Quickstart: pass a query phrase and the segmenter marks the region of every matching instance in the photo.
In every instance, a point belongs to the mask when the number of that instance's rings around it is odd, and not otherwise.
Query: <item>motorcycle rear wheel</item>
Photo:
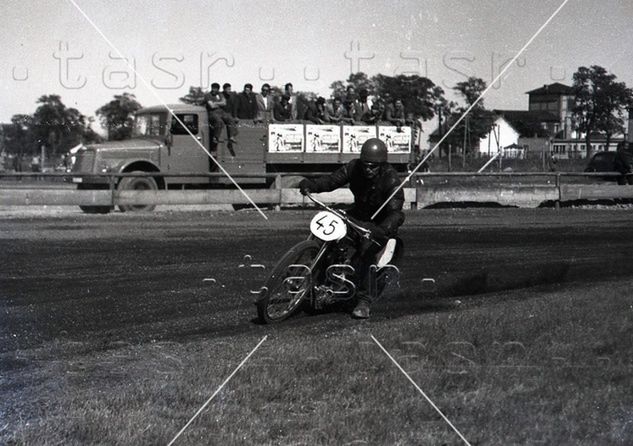
[[[298,310],[304,300],[311,298],[312,288],[312,271],[305,269],[293,270],[290,265],[297,264],[304,265],[309,268],[313,268],[313,262],[321,247],[315,240],[305,240],[292,247],[278,262],[265,284],[266,288],[263,292],[262,296],[256,303],[259,318],[262,323],[273,323],[280,322],[288,318]],[[297,279],[286,281],[290,277],[297,277]]]

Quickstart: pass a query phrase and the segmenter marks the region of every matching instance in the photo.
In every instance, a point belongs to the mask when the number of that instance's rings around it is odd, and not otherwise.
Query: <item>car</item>
[[[616,162],[617,152],[605,151],[603,152],[599,152],[594,155],[593,156],[584,171],[587,172],[618,172],[615,166]]]

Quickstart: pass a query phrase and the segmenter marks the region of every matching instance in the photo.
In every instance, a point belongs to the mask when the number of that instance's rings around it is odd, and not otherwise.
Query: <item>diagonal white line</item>
[[[561,4],[545,22],[532,36],[495,78],[473,103],[459,118],[441,139],[435,145],[394,191],[389,197],[372,216],[371,219],[373,220],[396,194],[410,179],[428,159],[432,154],[468,114],[481,100],[484,96],[492,87],[505,73],[514,63],[518,58],[545,28],[568,2],[570,0],[564,0]]]
[[[458,435],[463,441],[466,445],[471,446],[469,442],[442,412],[425,393],[407,373],[400,365],[382,345],[373,335],[370,335],[373,340],[389,358],[406,377],[414,386],[418,391],[427,401],[439,414],[446,422]]]
[[[204,404],[200,408],[185,425],[168,444],[167,446],[171,446],[179,437],[194,420],[207,406],[214,398],[233,377],[240,369],[250,358],[260,346],[264,343],[268,336],[269,335],[265,335],[253,349],[236,368],[225,380]]]
[[[196,143],[228,178],[266,220],[268,218],[231,176],[217,161],[212,155],[192,133],[182,121],[176,116],[174,111],[167,104],[154,90],[146,80],[140,75],[136,69],[123,55],[119,50],[108,38],[83,10],[78,6],[75,0],[68,0],[80,13],[104,40],[117,54],[135,74],[146,87],[149,92],[167,109],[174,118]]]

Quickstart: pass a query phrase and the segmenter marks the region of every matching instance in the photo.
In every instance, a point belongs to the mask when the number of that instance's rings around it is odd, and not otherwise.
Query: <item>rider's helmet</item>
[[[378,138],[371,138],[366,140],[362,146],[360,156],[360,160],[367,163],[387,163],[387,149],[386,145],[383,141]]]

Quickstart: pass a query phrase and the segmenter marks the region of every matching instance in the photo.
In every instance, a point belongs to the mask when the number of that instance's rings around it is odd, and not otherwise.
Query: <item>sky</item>
[[[0,19],[0,122],[8,122],[13,114],[34,112],[37,98],[44,94],[59,94],[67,106],[77,108],[88,117],[117,94],[132,92],[142,104],[175,103],[193,85],[207,87],[212,82],[230,82],[238,92],[249,81],[257,92],[263,82],[281,86],[291,81],[297,91],[313,91],[329,98],[331,82],[346,79],[351,73],[361,71],[371,75],[419,74],[427,77],[453,97],[452,86],[472,75],[490,82],[564,0],[345,0],[231,0],[196,1],[146,0],[3,0],[3,13]],[[527,91],[554,81],[571,85],[572,73],[580,66],[599,64],[633,87],[633,0],[571,0],[540,34],[483,100],[488,108],[527,109]],[[74,5],[74,1],[139,73],[135,75]]]

